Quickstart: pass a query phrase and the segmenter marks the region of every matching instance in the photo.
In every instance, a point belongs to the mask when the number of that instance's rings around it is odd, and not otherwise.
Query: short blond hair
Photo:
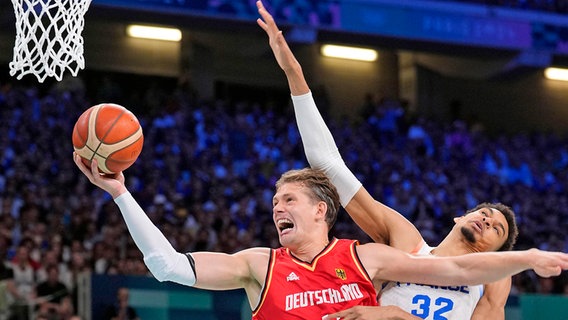
[[[338,193],[335,187],[323,171],[310,168],[305,168],[301,169],[290,170],[284,173],[276,183],[275,186],[277,191],[282,185],[289,183],[300,183],[307,187],[310,191],[309,196],[316,201],[324,201],[327,205],[327,210],[325,220],[330,230],[335,224],[340,206],[340,202]]]

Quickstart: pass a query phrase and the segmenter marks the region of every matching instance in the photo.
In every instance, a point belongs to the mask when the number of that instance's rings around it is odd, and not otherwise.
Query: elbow
[[[170,255],[158,253],[155,253],[144,257],[144,262],[147,267],[152,274],[158,281],[162,282],[170,280],[172,271],[174,263],[174,256]]]
[[[321,170],[325,170],[325,168],[330,166],[329,159],[326,158],[320,150],[315,150],[315,148],[306,148],[306,158],[308,162],[312,168]]]
[[[438,285],[444,285],[455,286],[466,285],[468,286],[481,284],[475,280],[480,278],[472,275],[467,267],[464,267],[454,264],[451,268],[447,269],[447,267],[444,271],[440,270],[432,270],[432,274],[434,277],[441,274],[445,275],[444,279]]]
[[[191,264],[187,256],[173,250],[167,252],[153,253],[145,256],[144,261],[149,270],[156,279],[161,282],[169,281],[189,286],[195,285],[196,280],[196,276],[194,268]]]
[[[316,150],[316,148],[306,148],[306,150],[311,149],[311,152],[306,151],[306,158],[311,167],[315,169],[321,170],[325,172],[329,172],[335,170],[337,170],[345,165],[342,159],[339,155],[327,154],[322,150]]]
[[[472,286],[484,284],[486,281],[481,279],[485,279],[487,277],[483,274],[482,274],[478,276],[474,276],[475,273],[472,273],[471,270],[467,269],[461,268],[457,274],[455,280],[456,283],[453,285],[463,285]]]
[[[469,268],[462,266],[458,264],[455,264],[455,268],[453,272],[447,274],[451,274],[451,281],[451,285],[475,285],[480,283],[474,283],[473,278],[472,280],[471,274]]]

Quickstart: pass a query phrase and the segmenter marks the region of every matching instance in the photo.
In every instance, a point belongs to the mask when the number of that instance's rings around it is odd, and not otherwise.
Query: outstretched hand
[[[73,156],[74,162],[84,175],[88,178],[90,182],[109,193],[113,199],[126,192],[127,191],[124,183],[125,179],[122,172],[111,174],[101,174],[98,168],[98,165],[96,159],[92,159],[90,167],[84,163],[79,155],[74,151]]]
[[[539,276],[544,277],[558,276],[564,270],[568,270],[568,254],[561,252],[550,252],[544,251],[537,249],[531,249],[529,250],[533,255],[531,262],[531,266],[534,270]]]
[[[260,0],[256,2],[256,4],[261,18],[256,19],[258,24],[269,36],[269,44],[280,67],[286,72],[292,68],[297,67],[299,64],[290,49],[281,31],[276,24],[271,14],[266,9]]]
[[[291,95],[296,96],[308,93],[310,90],[302,72],[302,68],[289,47],[282,33],[278,28],[271,14],[266,9],[260,0],[256,2],[260,18],[256,19],[258,24],[267,34],[269,38],[269,44],[277,61],[278,64],[286,75],[290,87]]]

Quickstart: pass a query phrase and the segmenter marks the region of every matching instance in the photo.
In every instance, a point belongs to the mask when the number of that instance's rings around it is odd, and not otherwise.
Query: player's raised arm
[[[290,49],[282,33],[278,28],[273,18],[260,1],[256,1],[260,17],[257,21],[258,25],[268,34],[270,46],[279,65],[286,75],[289,85],[297,121],[308,161],[313,168],[324,170],[339,191],[341,202],[355,222],[376,242],[385,243],[409,252],[417,247],[422,238],[414,226],[396,211],[374,200],[347,167],[339,154],[338,149],[332,136],[318,111],[303,73],[301,66]]]
[[[259,14],[262,17],[257,19],[258,24],[267,34],[269,38],[269,44],[279,65],[286,75],[292,95],[301,95],[310,92],[308,85],[304,77],[301,66],[291,51],[280,30],[278,28],[272,17],[265,8],[260,0],[256,2]]]
[[[250,297],[258,297],[263,283],[268,264],[270,249],[266,248],[257,248],[245,250],[232,255],[221,253],[200,252],[196,253],[181,253],[176,251],[162,233],[152,222],[124,185],[124,176],[122,172],[110,175],[99,173],[96,160],[92,161],[90,169],[83,163],[78,155],[74,153],[74,161],[84,175],[95,185],[108,192],[113,198],[120,210],[129,231],[134,241],[144,256],[144,262],[155,278],[160,281],[170,281],[199,288],[224,290],[228,289],[245,288]],[[251,301],[252,306],[256,301]]]
[[[539,275],[543,277],[557,276],[564,270],[568,270],[568,254],[561,252],[550,252],[534,249],[519,251],[473,253],[464,255],[439,257],[435,256],[414,256],[381,244],[369,243],[357,247],[357,251],[362,262],[371,277],[375,280],[383,280],[436,285],[475,285],[493,282],[506,277],[511,276],[526,270],[532,269]]]

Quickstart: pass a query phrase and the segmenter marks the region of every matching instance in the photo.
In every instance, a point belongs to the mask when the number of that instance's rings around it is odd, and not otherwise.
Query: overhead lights
[[[544,73],[546,78],[548,79],[555,80],[568,81],[568,69],[561,68],[557,68],[549,67],[550,68],[546,68]]]
[[[135,25],[128,25],[126,30],[128,36],[136,38],[150,39],[179,42],[182,38],[182,31],[176,28],[157,27],[153,26]]]
[[[378,54],[376,50],[364,48],[346,46],[334,45],[328,45],[330,44],[321,46],[321,53],[323,56],[330,57],[346,59],[362,61],[376,61],[378,57]]]

